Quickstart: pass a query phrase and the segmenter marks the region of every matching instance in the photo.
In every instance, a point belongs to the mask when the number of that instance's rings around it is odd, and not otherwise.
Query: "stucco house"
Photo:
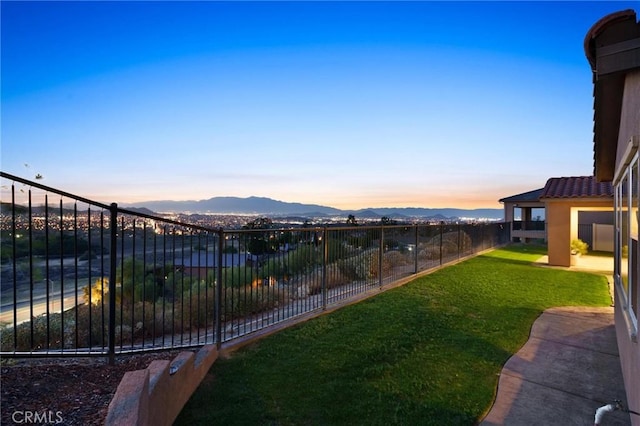
[[[503,198],[498,201],[504,204],[504,214],[505,222],[510,223],[510,237],[515,241],[529,242],[532,240],[547,240],[546,225],[545,220],[539,220],[538,215],[534,216],[534,212],[539,212],[545,208],[544,202],[540,201],[540,196],[544,188],[537,189]]]
[[[570,266],[572,262],[571,241],[579,237],[578,233],[579,213],[584,212],[604,211],[612,215],[613,205],[613,194],[611,185],[607,182],[598,183],[592,175],[584,177],[572,177],[552,178],[548,180],[539,199],[545,204],[547,228],[548,264],[556,266]]]
[[[570,266],[573,259],[571,253],[571,241],[582,237],[579,227],[586,224],[589,229],[589,244],[594,250],[613,251],[613,190],[610,182],[599,182],[592,176],[580,176],[576,177],[556,177],[548,179],[544,187],[498,200],[504,204],[505,221],[511,222],[511,238],[526,242],[537,239],[544,239],[548,246],[549,264],[556,266]],[[518,210],[520,219],[516,220]]]
[[[639,156],[640,134],[640,24],[633,10],[626,10],[606,16],[594,24],[585,36],[584,49],[593,74],[594,114],[594,176],[600,182],[612,182],[614,191],[615,233],[614,258],[615,317],[617,340],[629,409],[640,413],[640,344],[638,340],[638,316],[640,304],[640,256],[638,207],[640,198],[640,161]],[[631,414],[632,425],[640,426],[640,416]]]

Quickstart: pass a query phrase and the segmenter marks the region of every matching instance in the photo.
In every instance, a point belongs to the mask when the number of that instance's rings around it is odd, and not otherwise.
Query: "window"
[[[628,295],[630,303],[630,312],[636,320],[635,325],[637,330],[638,304],[639,297],[638,292],[639,273],[638,256],[638,204],[640,188],[639,175],[638,170],[640,166],[639,158],[636,154],[631,164],[630,195],[630,209],[629,213],[630,227],[630,250],[631,250],[629,270],[629,286]]]
[[[620,274],[620,278],[623,289],[623,294],[626,300],[628,292],[628,275],[629,269],[628,265],[629,243],[629,218],[628,209],[629,199],[628,195],[629,191],[629,187],[628,183],[629,179],[629,175],[627,171],[616,189],[617,201],[616,203],[617,211],[619,234],[620,241],[619,242],[620,254],[617,260],[620,264],[618,269]]]
[[[640,298],[638,282],[640,277],[640,265],[638,261],[639,239],[639,220],[638,216],[640,195],[640,163],[638,154],[635,154],[625,170],[621,171],[622,178],[618,181],[615,187],[615,229],[616,239],[615,243],[616,259],[614,270],[614,274],[619,285],[620,301],[630,321],[635,335],[638,328],[638,310]]]

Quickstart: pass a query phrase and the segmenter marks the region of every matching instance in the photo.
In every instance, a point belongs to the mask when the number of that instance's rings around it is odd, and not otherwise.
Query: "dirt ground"
[[[102,425],[105,421],[109,404],[123,376],[127,372],[146,368],[154,360],[172,360],[180,351],[117,356],[115,365],[109,365],[106,358],[40,359],[18,360],[4,358],[1,362],[0,389],[1,398],[0,413],[0,424],[5,425],[26,424],[38,419],[40,424],[46,423],[65,425]]]

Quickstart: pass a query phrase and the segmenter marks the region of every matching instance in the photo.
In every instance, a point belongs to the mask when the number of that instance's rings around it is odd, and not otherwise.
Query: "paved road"
[[[61,311],[61,306],[66,310],[70,309],[76,305],[76,296],[73,290],[67,292],[61,305],[60,292],[51,292],[49,300],[49,313],[57,313]],[[31,315],[30,304],[29,300],[25,300],[18,302],[17,311],[17,324],[29,320]],[[33,316],[37,316],[47,312],[47,304],[46,295],[34,295]],[[0,308],[0,322],[5,323],[13,324],[14,318],[13,303],[9,304],[3,304]],[[77,294],[79,304],[84,303],[84,297],[83,290],[80,289]]]

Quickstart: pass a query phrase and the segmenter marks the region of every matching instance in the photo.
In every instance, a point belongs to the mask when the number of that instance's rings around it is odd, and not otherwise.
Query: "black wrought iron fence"
[[[546,221],[523,221],[517,220],[512,222],[513,230],[519,230],[540,231],[544,231],[546,226]]]
[[[109,356],[112,361],[115,354],[222,343],[328,306],[509,241],[509,228],[505,223],[276,228],[228,230],[192,224],[92,201],[2,172],[3,196],[0,214],[1,296],[1,355],[16,357],[39,356]]]

